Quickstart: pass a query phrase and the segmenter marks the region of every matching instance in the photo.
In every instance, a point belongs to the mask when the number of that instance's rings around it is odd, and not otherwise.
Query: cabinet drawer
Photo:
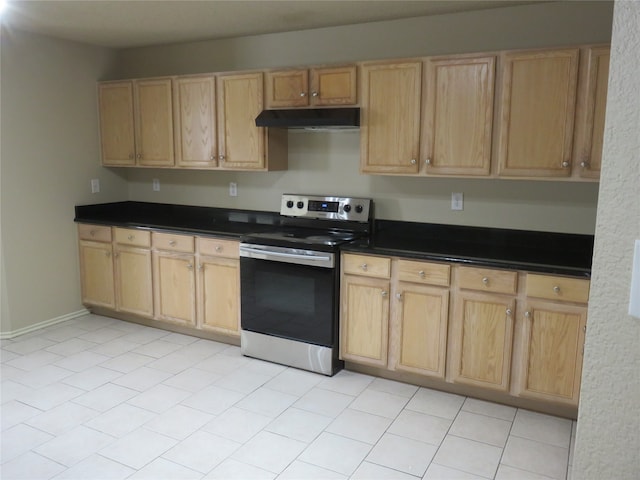
[[[467,289],[492,292],[496,293],[515,294],[517,286],[517,272],[477,268],[467,267],[461,267],[458,271],[458,286],[462,289]]]
[[[239,259],[239,242],[234,240],[226,240],[214,238],[204,238],[198,237],[197,240],[198,252],[202,255]]]
[[[79,224],[78,226],[79,238],[83,240],[88,240],[100,242],[111,242],[112,240],[111,227],[107,226],[103,226],[86,224]]]
[[[152,246],[157,249],[171,251],[189,253],[194,253],[194,237],[190,236],[175,234],[154,233],[152,235]]]
[[[590,284],[590,280],[573,278],[543,275],[533,274],[527,274],[526,292],[527,296],[555,300],[580,303],[588,303]]]
[[[343,258],[344,264],[344,273],[381,278],[390,278],[390,267],[391,261],[389,258],[350,254],[345,254]]]
[[[424,262],[404,260],[398,260],[397,264],[398,272],[398,277],[400,281],[443,286],[449,286],[450,282],[450,266],[448,265]]]
[[[116,243],[142,247],[150,247],[151,241],[150,243],[151,235],[149,231],[133,229],[115,228],[114,235]]]

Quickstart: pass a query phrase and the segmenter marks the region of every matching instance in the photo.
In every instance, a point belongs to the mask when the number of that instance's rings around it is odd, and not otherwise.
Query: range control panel
[[[367,222],[369,219],[371,203],[371,199],[355,198],[349,197],[325,196],[290,194],[282,194],[280,214],[288,216],[350,221],[356,221]]]

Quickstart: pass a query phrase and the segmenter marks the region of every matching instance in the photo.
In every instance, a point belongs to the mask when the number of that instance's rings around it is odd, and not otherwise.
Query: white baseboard
[[[0,339],[9,339],[47,327],[53,325],[73,319],[86,315],[90,313],[88,309],[83,309],[50,319],[20,329],[7,332],[0,332]]]

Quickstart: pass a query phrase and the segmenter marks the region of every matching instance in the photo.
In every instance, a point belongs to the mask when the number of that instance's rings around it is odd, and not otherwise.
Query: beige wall
[[[580,402],[573,478],[589,480],[609,479],[630,480],[640,477],[640,318],[633,318],[628,313],[634,241],[640,238],[640,110],[640,2],[618,1],[615,7],[610,76],[600,198],[598,207],[592,285],[589,304],[583,379]]]
[[[150,170],[126,171],[130,199],[227,207],[275,210],[279,208],[278,196],[284,192],[299,192],[364,195],[375,199],[377,218],[593,234],[594,228],[598,184],[575,184],[544,182],[491,180],[436,179],[360,175],[358,133],[335,133],[289,133],[289,171],[277,173],[181,172]],[[323,29],[127,50],[119,52],[117,77],[124,78],[324,63],[395,57],[588,43],[608,43],[610,39],[612,4],[597,2],[552,3]],[[450,211],[451,192],[464,192],[465,208],[462,212]],[[238,198],[231,198],[227,194],[230,180],[238,183]],[[151,192],[152,178],[161,179],[161,192]]]
[[[1,47],[1,170],[0,201],[2,232],[1,332],[11,332],[81,310],[75,226],[73,222],[74,205],[127,199],[126,181],[115,173],[101,168],[99,162],[95,84],[97,78],[106,75],[113,60],[113,54],[106,50],[9,30],[3,28]],[[90,178],[100,178],[105,193],[90,195]]]

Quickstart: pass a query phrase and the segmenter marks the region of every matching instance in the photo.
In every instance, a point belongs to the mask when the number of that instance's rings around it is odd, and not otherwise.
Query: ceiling
[[[519,0],[332,0],[171,0],[43,0],[8,0],[2,15],[2,24],[9,30],[15,28],[98,46],[124,48],[290,31],[429,15],[434,15],[534,3],[539,1]]]

